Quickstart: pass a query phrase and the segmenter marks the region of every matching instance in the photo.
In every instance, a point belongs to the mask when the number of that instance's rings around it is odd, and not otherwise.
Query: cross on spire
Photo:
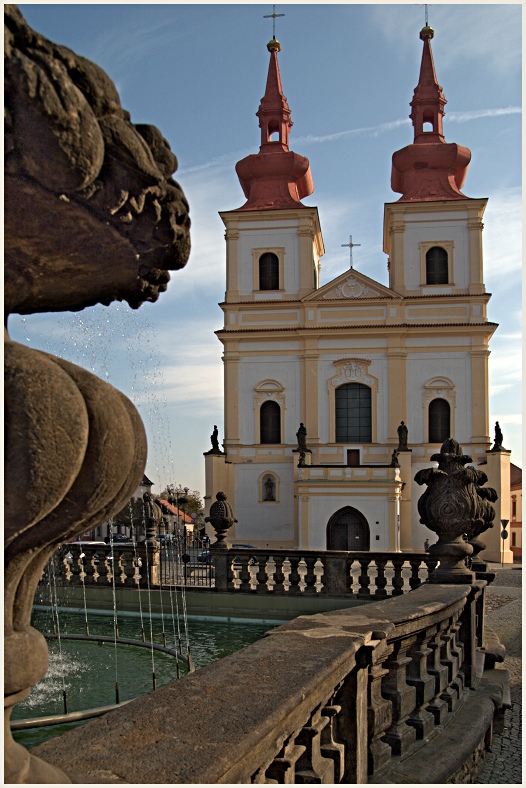
[[[350,235],[349,238],[349,243],[340,245],[343,247],[348,247],[350,250],[350,269],[353,269],[353,258],[352,251],[353,247],[357,246],[361,246],[361,244],[357,244],[353,243],[352,239],[352,235]]]
[[[420,4],[418,5],[423,5],[425,13],[425,27],[428,27],[428,10],[429,4]]]
[[[272,18],[273,22],[273,39],[277,38],[276,37],[275,32],[275,19],[279,17],[283,17],[286,15],[284,14],[277,14],[276,11],[276,5],[273,5],[273,13],[269,15],[264,15],[263,18]]]

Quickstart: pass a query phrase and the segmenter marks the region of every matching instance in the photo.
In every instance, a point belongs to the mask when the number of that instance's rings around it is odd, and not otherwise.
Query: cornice
[[[217,306],[221,307],[244,306],[249,305],[253,306],[280,305],[303,305],[307,308],[311,308],[318,303],[321,305],[332,304],[354,304],[359,301],[360,303],[367,302],[373,304],[378,302],[393,305],[390,299],[379,297],[374,298],[320,298],[319,302],[314,300],[306,301],[302,298],[286,300],[280,299],[256,300],[219,302]],[[469,292],[445,294],[428,294],[405,296],[401,295],[395,291],[391,291],[400,299],[396,303],[404,302],[403,303],[425,300],[440,300],[461,299],[488,300],[492,297],[492,293],[469,293]]]
[[[473,323],[466,322],[460,323],[406,323],[386,324],[386,323],[366,325],[362,323],[351,323],[343,325],[331,326],[324,325],[320,326],[290,327],[286,326],[280,327],[267,327],[235,329],[220,329],[215,332],[216,335],[222,335],[227,334],[231,335],[238,334],[256,333],[292,332],[296,333],[313,332],[322,333],[328,331],[355,330],[368,331],[372,329],[377,330],[388,330],[389,333],[393,333],[399,330],[413,330],[418,331],[422,329],[431,329],[436,331],[437,328],[460,328],[479,329],[490,328],[494,329],[498,328],[499,324],[487,321],[489,322]]]

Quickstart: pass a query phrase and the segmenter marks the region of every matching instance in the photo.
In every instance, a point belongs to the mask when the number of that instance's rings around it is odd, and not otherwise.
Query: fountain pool
[[[17,705],[12,714],[12,720],[63,713],[63,689],[65,684],[68,700],[68,710],[72,712],[115,703],[115,681],[117,660],[120,701],[124,702],[152,690],[152,654],[151,649],[105,643],[65,640],[50,640],[48,644],[50,656],[50,667],[45,677],[34,687],[26,701]],[[188,633],[193,663],[197,669],[222,658],[257,640],[273,628],[272,624],[220,622],[189,618]],[[28,748],[71,729],[76,723],[69,723],[12,732],[14,739]],[[177,669],[175,657],[155,651],[153,656],[157,687],[177,679]],[[60,610],[60,630],[61,634],[82,633],[85,625],[84,613]],[[141,622],[138,614],[119,618],[119,634],[121,638],[141,639]],[[90,635],[107,634],[112,624],[112,617],[88,611]],[[34,610],[31,624],[43,633],[52,631],[52,611]],[[160,619],[152,617],[151,626],[148,620],[146,637],[155,643],[163,644],[162,623]],[[165,629],[168,646],[173,646],[174,634],[165,621]],[[181,673],[187,672],[185,666],[180,662]]]

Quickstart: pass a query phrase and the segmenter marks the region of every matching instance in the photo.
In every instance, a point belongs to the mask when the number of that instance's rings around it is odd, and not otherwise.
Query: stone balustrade
[[[498,687],[483,676],[479,657],[484,634],[476,613],[483,608],[485,581],[479,580],[470,585],[423,585],[412,592],[356,608],[295,618],[246,648],[62,736],[38,746],[32,753],[63,769],[75,782],[165,783],[202,784],[231,783],[423,783],[468,782],[466,771],[490,742],[494,710],[503,700]],[[314,588],[314,563],[307,563],[307,587]],[[284,579],[278,571],[276,583]]]
[[[69,545],[59,550],[60,574],[65,582],[72,585],[83,583],[88,586],[114,584],[113,571],[117,587],[142,587],[158,585],[207,585],[219,591],[260,594],[345,597],[363,600],[378,600],[400,595],[421,586],[438,562],[426,553],[356,552],[337,551],[234,549],[212,549],[212,566],[192,564],[184,575],[184,567],[168,552],[158,551],[143,543],[138,545],[88,546]]]
[[[232,549],[228,550],[216,549],[212,546],[212,559],[215,570],[215,588],[221,591],[235,591],[243,593],[306,595],[322,595],[370,600],[384,599],[393,596],[398,596],[420,586],[439,563],[426,553],[361,552],[301,550],[295,551],[288,550]]]

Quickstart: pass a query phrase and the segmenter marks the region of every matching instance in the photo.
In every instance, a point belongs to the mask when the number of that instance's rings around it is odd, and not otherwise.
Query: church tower
[[[427,531],[420,523],[416,504],[422,492],[413,477],[449,437],[456,438],[476,464],[502,465],[489,450],[488,366],[489,340],[497,325],[487,320],[488,295],[483,282],[482,220],[487,200],[467,197],[462,191],[471,155],[469,149],[445,140],[443,125],[445,98],[436,76],[431,46],[433,30],[426,25],[420,34],[423,45],[420,73],[411,104],[414,141],[393,155],[391,186],[402,197],[384,207],[384,250],[388,256],[389,282],[386,286],[351,268],[324,285],[320,285],[320,259],[324,250],[317,209],[300,202],[314,191],[308,159],[289,150],[290,110],[282,88],[278,61],[279,43],[272,38],[266,88],[257,113],[261,132],[260,152],[238,162],[236,169],[246,200],[240,209],[219,213],[226,227],[226,292],[223,304],[224,327],[216,333],[224,348],[225,412],[224,453],[216,448],[206,454],[206,498],[212,502],[219,490],[227,493],[238,521],[228,540],[263,548],[403,551],[422,550]]]

